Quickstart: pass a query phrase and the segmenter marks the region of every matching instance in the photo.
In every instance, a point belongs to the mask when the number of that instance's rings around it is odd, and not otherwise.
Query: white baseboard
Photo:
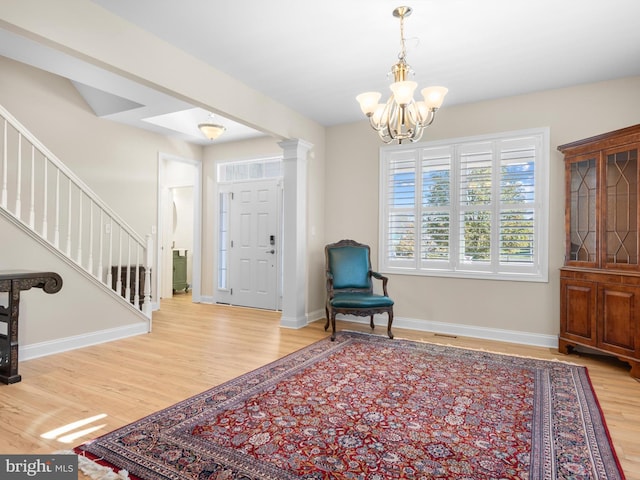
[[[448,323],[403,317],[395,317],[393,326],[418,331],[498,341],[551,348],[558,348],[558,335],[549,335],[509,330]],[[21,360],[26,360],[118,339],[140,334],[147,333],[148,325],[140,324],[102,331],[89,334],[20,347],[19,354]],[[299,319],[288,319],[296,321],[280,323],[282,327],[298,329],[312,322],[325,319],[325,310],[310,311],[306,316],[307,320],[302,324]],[[338,315],[339,320],[356,323],[369,324],[368,318]],[[386,326],[387,321],[386,315],[376,315],[374,319],[375,325]],[[201,303],[214,303],[212,297],[201,297]]]
[[[426,331],[440,334],[462,336],[481,339],[492,340],[542,347],[557,348],[558,344],[558,335],[549,335],[509,330],[439,322],[395,317],[393,324],[394,327],[411,329],[421,331]],[[386,319],[380,317],[380,325],[386,325]]]
[[[559,336],[509,330],[448,323],[402,317],[394,317],[393,328],[403,328],[418,331],[498,341],[542,347],[557,348]],[[361,317],[338,315],[337,318],[343,321],[356,323],[369,324],[369,317]],[[375,315],[374,320],[375,326],[387,326],[387,315]],[[309,315],[309,318],[315,318],[315,321],[325,319],[325,312],[316,311],[313,316]]]
[[[303,317],[299,318],[295,317],[286,317],[282,314],[281,319],[280,326],[284,328],[299,329],[304,327],[309,324],[309,318],[307,315]]]
[[[149,329],[149,322],[141,322],[135,324],[69,337],[23,346],[19,346],[19,360],[23,361],[94,345],[138,335],[148,333]]]
[[[308,313],[307,318],[309,319],[309,323],[311,323],[320,320],[325,320],[326,316],[325,309],[320,309],[322,310],[318,310],[311,312]]]

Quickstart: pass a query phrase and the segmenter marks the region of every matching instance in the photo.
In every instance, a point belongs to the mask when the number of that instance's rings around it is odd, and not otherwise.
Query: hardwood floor
[[[162,301],[161,310],[153,313],[153,333],[23,362],[19,365],[22,382],[12,385],[0,385],[0,453],[48,453],[68,449],[256,368],[327,336],[322,320],[299,330],[279,328],[280,313],[234,307],[193,304],[188,294]],[[557,350],[465,338],[457,338],[394,328],[396,337],[548,359],[557,359],[587,366],[616,450],[627,479],[640,480],[640,383],[629,376],[627,366],[611,358],[584,354],[567,356],[559,354]],[[363,324],[338,322],[338,327],[369,332],[369,328]],[[377,327],[376,331],[384,336],[385,327]],[[87,424],[71,425],[85,419]],[[54,431],[68,425],[65,431]]]

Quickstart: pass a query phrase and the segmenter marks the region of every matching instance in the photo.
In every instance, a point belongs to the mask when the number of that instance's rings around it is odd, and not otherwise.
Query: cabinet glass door
[[[627,268],[636,269],[638,264],[638,149],[606,152],[606,176],[605,209],[606,213],[604,229],[605,255],[604,261],[609,268]]]
[[[569,207],[568,256],[567,263],[572,264],[578,263],[582,265],[588,264],[595,265],[597,261],[597,235],[596,222],[597,200],[597,165],[596,158],[580,158],[568,164],[570,184]]]

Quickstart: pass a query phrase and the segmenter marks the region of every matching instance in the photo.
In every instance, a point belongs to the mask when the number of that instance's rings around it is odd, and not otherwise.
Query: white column
[[[300,328],[307,325],[306,299],[308,282],[307,275],[307,231],[306,227],[307,207],[307,156],[313,145],[300,139],[280,141],[279,145],[283,150],[283,225],[283,292],[281,326],[291,328]]]

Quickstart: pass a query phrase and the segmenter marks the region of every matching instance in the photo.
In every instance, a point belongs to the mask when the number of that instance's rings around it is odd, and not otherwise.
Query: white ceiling
[[[396,61],[399,49],[399,20],[391,15],[399,0],[187,0],[92,0],[93,2],[199,58],[240,81],[327,127],[363,119],[355,98],[358,93],[378,89],[386,98],[390,81],[387,72]],[[640,74],[640,0],[412,0],[413,14],[404,21],[408,63],[412,66],[418,86],[443,85],[450,89],[442,107]],[[206,118],[208,113],[120,78],[105,81],[103,76],[110,74],[71,58],[51,60],[52,53],[0,30],[0,54],[70,77],[98,115],[160,131],[180,131],[184,138],[205,143],[195,126]],[[216,116],[230,128],[219,141],[260,134]]]

